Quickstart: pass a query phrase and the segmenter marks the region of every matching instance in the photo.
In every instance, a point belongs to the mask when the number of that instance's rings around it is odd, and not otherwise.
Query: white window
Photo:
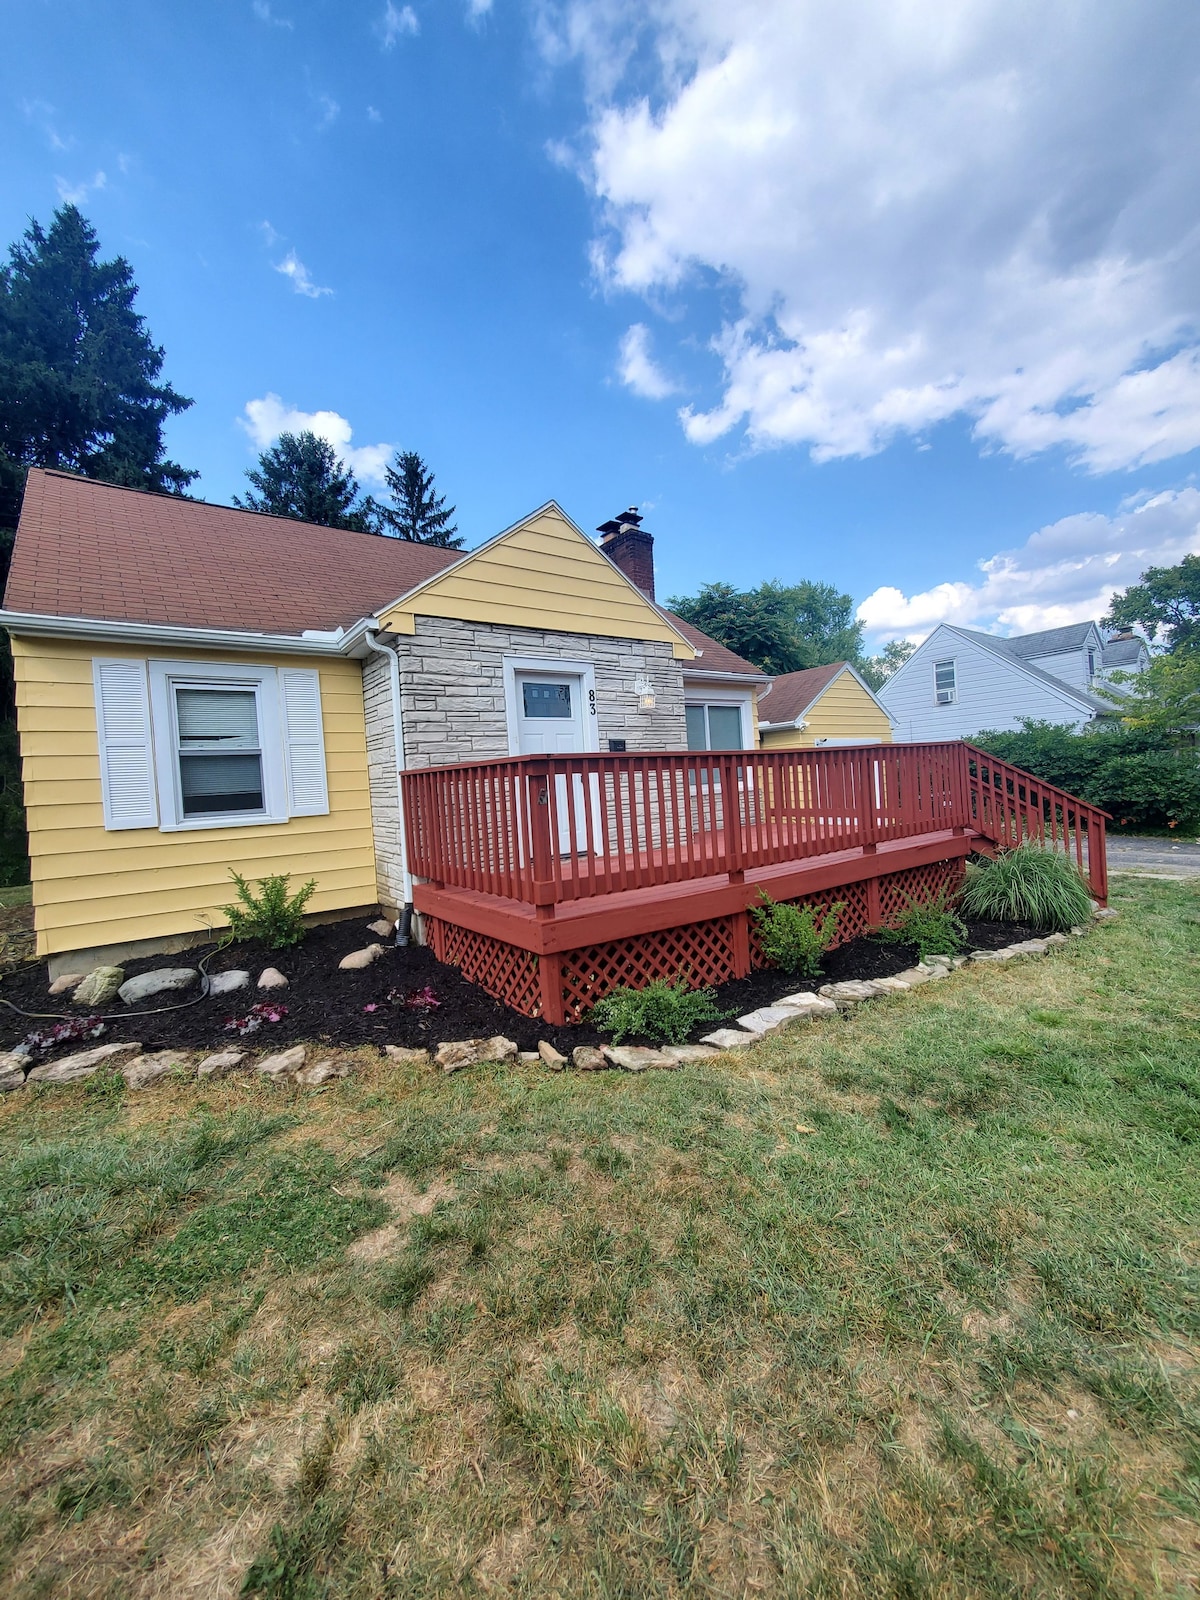
[[[954,704],[957,696],[956,673],[956,662],[952,659],[935,662],[934,667],[935,702],[940,705]]]
[[[739,750],[744,748],[744,723],[745,707],[737,703],[688,703],[685,707],[688,750]]]
[[[1087,673],[1089,681],[1095,677],[1096,664],[1096,656],[1094,648],[1087,649]]]
[[[303,668],[268,668],[168,661],[96,660],[93,664],[105,826],[114,829],[158,826],[165,831],[279,822],[298,815],[326,814],[329,810],[318,672]]]

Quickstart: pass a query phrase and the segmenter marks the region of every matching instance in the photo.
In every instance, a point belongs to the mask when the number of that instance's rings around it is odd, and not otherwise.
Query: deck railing
[[[434,883],[532,904],[548,915],[561,902],[722,874],[737,880],[750,869],[852,849],[875,850],[880,843],[946,830],[970,831],[1001,847],[1031,836],[1073,853],[1100,899],[1105,896],[1104,813],[967,744],[937,743],[762,751],[530,756],[422,769],[402,774],[410,872]]]

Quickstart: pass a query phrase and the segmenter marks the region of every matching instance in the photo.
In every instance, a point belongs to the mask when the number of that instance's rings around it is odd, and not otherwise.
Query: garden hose
[[[96,1019],[104,1022],[126,1020],[130,1018],[157,1015],[191,1007],[208,997],[210,986],[206,965],[218,951],[213,951],[201,958],[197,965],[201,980],[201,992],[194,998],[168,1006],[144,1010],[98,1015]],[[9,1000],[0,997],[0,1004],[19,1015],[32,1020],[73,1020],[81,1016],[81,1012],[65,1013],[31,1013],[19,1007]]]

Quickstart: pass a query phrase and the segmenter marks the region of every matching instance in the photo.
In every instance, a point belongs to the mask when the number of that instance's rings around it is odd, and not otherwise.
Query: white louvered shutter
[[[157,827],[158,817],[147,671],[145,661],[97,658],[92,662],[104,819],[107,830]]]
[[[291,816],[328,814],[329,807],[321,708],[319,672],[310,669],[280,668],[278,675],[289,806]]]

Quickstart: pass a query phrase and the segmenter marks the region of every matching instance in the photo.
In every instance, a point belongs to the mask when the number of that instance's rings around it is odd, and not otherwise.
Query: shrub
[[[1066,854],[1029,842],[998,855],[995,859],[970,866],[960,901],[966,915],[985,920],[1018,922],[1049,931],[1061,931],[1088,920],[1092,910],[1089,889],[1075,864]]]
[[[965,946],[968,932],[960,918],[952,908],[949,890],[944,885],[937,895],[921,902],[905,894],[906,909],[896,920],[895,926],[877,929],[875,936],[884,942],[914,946],[922,960],[931,955],[957,955]]]
[[[290,874],[276,874],[257,881],[259,893],[257,897],[245,878],[234,869],[229,869],[237,892],[237,902],[220,908],[229,923],[232,938],[236,940],[258,940],[273,950],[297,945],[304,937],[303,908],[316,890],[316,881],[310,878],[292,897],[288,895]]]
[[[767,962],[790,974],[810,978],[821,974],[821,957],[834,941],[844,902],[835,903],[818,922],[813,908],[775,902],[760,889],[763,905],[750,909],[758,925],[763,955]]]
[[[623,986],[601,1000],[592,1009],[591,1018],[597,1028],[612,1034],[615,1045],[630,1036],[649,1038],[661,1043],[681,1044],[693,1028],[702,1023],[720,1021],[726,1014],[717,1009],[715,992],[710,988],[690,989],[685,973],[681,973],[674,984],[659,978],[640,991]]]
[[[1190,832],[1200,828],[1200,763],[1194,750],[1176,750],[1166,747],[1160,734],[1151,729],[1106,725],[1078,734],[1069,726],[1024,719],[1019,732],[982,732],[971,742],[1112,814],[1114,831],[1166,830]]]

